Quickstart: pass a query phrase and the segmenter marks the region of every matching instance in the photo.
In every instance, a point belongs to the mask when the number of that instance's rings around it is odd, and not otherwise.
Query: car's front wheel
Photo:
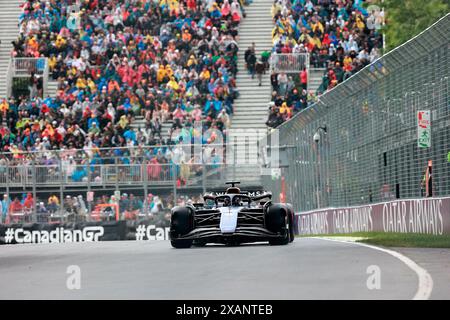
[[[183,248],[190,248],[192,245],[193,240],[171,240],[171,243],[172,247],[180,249]]]
[[[283,237],[270,239],[269,242],[270,245],[287,245],[291,241],[290,225],[287,218],[286,221],[286,226],[284,230],[282,231],[284,235]]]
[[[268,230],[280,235],[280,237],[270,239],[268,244],[275,245],[285,245],[289,243],[291,239],[291,231],[290,233],[291,225],[287,208],[280,204],[273,204],[267,208],[265,215],[265,225]]]
[[[295,238],[294,221],[295,221],[294,216],[295,215],[291,212],[289,215],[289,224],[290,242],[293,242]]]
[[[191,208],[187,207],[176,207],[172,209],[171,221],[170,226],[170,235],[171,243],[174,248],[188,248],[192,246],[193,240],[191,239],[179,239],[193,230],[193,212]]]

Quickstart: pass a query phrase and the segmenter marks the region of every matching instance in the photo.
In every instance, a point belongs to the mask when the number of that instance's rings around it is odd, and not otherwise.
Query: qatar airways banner
[[[432,234],[437,235],[450,234],[450,197],[443,198],[427,198],[400,200],[385,202],[369,205],[344,208],[329,208],[321,210],[316,210],[297,214],[298,233],[302,235],[317,234],[327,234],[361,232],[375,231],[380,232],[421,233]]]

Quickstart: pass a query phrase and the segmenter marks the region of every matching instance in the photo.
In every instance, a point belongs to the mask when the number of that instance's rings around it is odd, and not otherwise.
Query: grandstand
[[[450,30],[450,15],[449,13],[420,34],[369,64],[346,80],[320,96],[318,102],[299,112],[289,120],[279,125],[280,145],[291,145],[291,152],[287,155],[289,166],[281,169],[283,178],[276,180],[265,177],[264,182],[272,188],[277,198],[281,194],[301,212],[330,208],[372,208],[372,204],[405,199],[442,198],[450,194],[449,156],[450,152],[448,118],[450,101],[449,94],[449,40],[447,35]],[[421,143],[421,130],[426,127],[427,144]],[[427,125],[422,124],[424,114],[428,114]]]
[[[53,2],[33,0],[2,3],[2,62],[0,127],[3,170],[0,182],[11,200],[17,197],[24,204],[23,190],[31,192],[35,200],[32,210],[36,211],[39,198],[45,199],[56,193],[60,203],[69,195],[94,191],[98,194],[142,189],[137,193],[145,199],[150,191],[160,190],[165,196],[179,188],[187,188],[197,192],[219,178],[223,181],[231,174],[236,175],[236,170],[217,171],[219,166],[224,167],[223,141],[217,140],[219,135],[226,135],[232,119],[239,123],[246,97],[244,89],[236,116],[234,102],[239,95],[235,78],[239,67],[238,46],[247,44],[253,32],[239,38],[239,26],[245,12],[238,0],[211,2],[203,6],[197,1],[138,2],[125,0],[112,3],[108,1],[82,2],[63,1]],[[200,154],[192,153],[191,143],[199,143],[204,146]],[[206,136],[201,134],[208,129],[216,131]],[[265,116],[261,115],[261,127]]]
[[[31,0],[0,3],[0,135],[1,161],[0,186],[12,201],[16,197],[23,203],[30,192],[35,200],[31,209],[35,213],[40,201],[54,195],[63,204],[65,197],[94,192],[96,199],[118,197],[120,193],[133,194],[143,202],[152,193],[166,199],[173,205],[180,196],[192,197],[227,180],[241,180],[247,187],[260,188],[264,181],[259,161],[261,141],[274,128],[279,128],[285,147],[299,144],[288,139],[284,129],[300,119],[326,101],[332,91],[343,92],[340,84],[345,83],[376,63],[383,52],[384,40],[380,30],[384,15],[382,10],[368,9],[363,1],[282,1],[256,0],[243,3],[237,0],[210,1],[202,5],[198,0],[156,2],[123,0],[112,2],[104,0],[80,2]],[[244,51],[253,46],[257,59],[268,52],[271,56],[259,87],[247,69]],[[302,131],[303,121],[288,135],[310,134]],[[313,120],[318,128],[330,129],[332,125]],[[276,190],[280,185],[276,174],[272,182]],[[309,210],[321,204],[309,200]],[[310,185],[318,185],[317,181],[309,177]],[[325,190],[331,183],[321,181]],[[89,202],[89,210],[93,208],[95,200]],[[298,160],[295,156],[288,165]]]
[[[286,2],[276,1],[272,6],[271,11],[274,23],[272,34],[273,40],[273,53],[290,55],[301,54],[307,54],[309,62],[305,62],[304,68],[311,72],[302,74],[298,68],[295,73],[273,72],[271,79],[272,88],[274,92],[271,99],[273,103],[267,124],[271,127],[276,127],[300,111],[312,105],[317,100],[316,96],[330,90],[378,58],[383,48],[383,37],[380,31],[383,21],[384,13],[381,9],[368,11],[361,1],[349,2],[340,1],[306,2]]]

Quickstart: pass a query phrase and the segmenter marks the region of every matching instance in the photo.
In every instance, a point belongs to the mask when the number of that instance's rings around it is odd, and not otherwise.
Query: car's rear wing
[[[271,192],[263,191],[241,191],[240,194],[248,197],[253,201],[258,201],[267,198],[272,199],[272,194]],[[227,192],[212,192],[205,194],[203,197],[205,201],[208,200],[213,200],[213,201],[218,197],[225,196]]]
[[[252,200],[255,201],[259,201],[263,199],[267,198],[271,200],[272,198],[272,193],[268,192],[265,192],[265,193],[254,196],[251,196]]]

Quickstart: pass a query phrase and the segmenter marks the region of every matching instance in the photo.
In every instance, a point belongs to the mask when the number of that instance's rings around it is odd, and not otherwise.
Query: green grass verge
[[[334,237],[338,238],[341,237],[349,237],[364,238],[355,241],[359,242],[376,245],[390,247],[410,247],[433,248],[450,248],[450,235],[433,235],[427,234],[405,233],[395,233],[373,232],[358,232],[354,233],[340,234],[316,235],[301,235],[298,237],[309,237],[313,236]]]

